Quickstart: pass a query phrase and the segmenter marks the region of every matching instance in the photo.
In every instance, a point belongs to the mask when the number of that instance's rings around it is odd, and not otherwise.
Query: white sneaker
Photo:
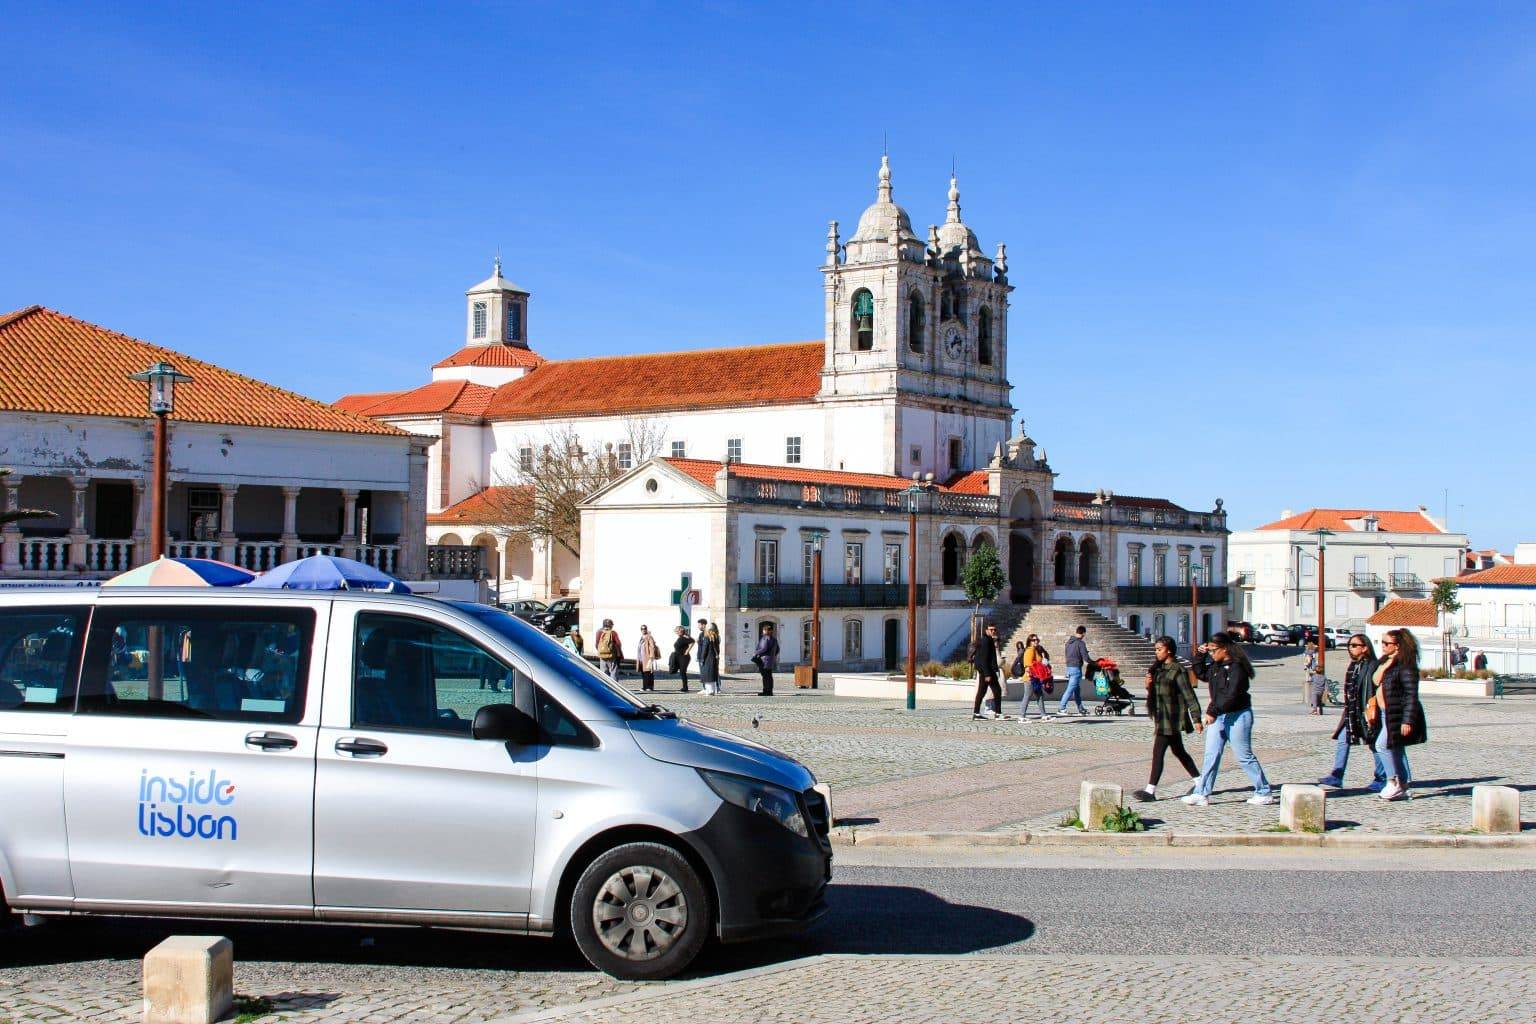
[[[1277,802],[1276,798],[1271,794],[1260,795],[1256,794],[1245,801],[1248,805],[1272,805]]]
[[[1210,803],[1207,797],[1198,793],[1192,793],[1180,798],[1181,802],[1191,806],[1206,806]]]
[[[1382,791],[1378,794],[1381,799],[1387,801],[1402,799],[1406,792],[1404,788],[1395,781],[1389,781]]]

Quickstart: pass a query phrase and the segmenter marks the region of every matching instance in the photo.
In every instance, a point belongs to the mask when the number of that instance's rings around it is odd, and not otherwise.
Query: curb
[[[1001,833],[995,832],[861,832],[851,827],[839,827],[831,832],[833,846],[942,849],[949,848],[1068,847],[1113,848],[1136,847],[1312,849],[1523,849],[1536,851],[1536,832],[1501,835],[1469,834],[1382,834],[1345,832],[1318,834],[1292,833],[1181,833],[1156,831],[1136,833],[1079,832],[1062,831]]]

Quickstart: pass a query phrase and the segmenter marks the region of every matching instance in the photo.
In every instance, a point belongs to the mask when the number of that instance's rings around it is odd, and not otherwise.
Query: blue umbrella
[[[275,567],[250,582],[248,586],[260,588],[318,590],[343,590],[352,589],[401,593],[411,593],[405,583],[362,562],[332,555],[314,555]]]

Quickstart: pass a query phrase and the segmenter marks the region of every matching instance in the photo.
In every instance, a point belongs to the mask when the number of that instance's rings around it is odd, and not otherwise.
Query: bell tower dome
[[[505,345],[528,350],[527,307],[530,293],[503,277],[501,259],[496,257],[492,276],[467,290],[466,346],[478,347]]]

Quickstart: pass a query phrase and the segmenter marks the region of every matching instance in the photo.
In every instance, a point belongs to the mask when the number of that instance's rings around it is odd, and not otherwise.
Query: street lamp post
[[[192,377],[177,371],[171,364],[161,361],[140,372],[130,375],[131,379],[146,382],[148,389],[148,407],[154,423],[153,458],[151,493],[150,561],[164,556],[167,533],[166,520],[167,456],[167,418],[174,410],[175,388],[177,384],[192,383]]]
[[[1326,538],[1334,532],[1324,527],[1319,527],[1316,531],[1318,543],[1317,589],[1318,611],[1318,633],[1317,672],[1326,678],[1325,661],[1327,638],[1325,631],[1325,599],[1326,595],[1325,580],[1325,558]]]
[[[907,606],[906,699],[906,710],[916,710],[916,660],[917,638],[916,616],[917,604],[917,514],[920,504],[925,504],[929,491],[929,484],[914,473],[913,482],[904,492],[908,513],[908,583]]]
[[[810,532],[810,538],[812,545],[812,592],[811,649],[810,653],[811,671],[811,688],[818,688],[821,641],[821,590],[823,570],[823,545],[828,532],[817,529]]]

